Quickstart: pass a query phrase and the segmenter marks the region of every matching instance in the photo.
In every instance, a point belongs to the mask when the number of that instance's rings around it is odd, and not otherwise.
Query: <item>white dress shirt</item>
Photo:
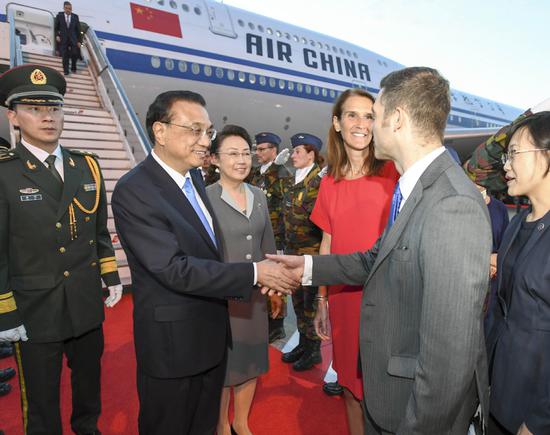
[[[263,175],[269,168],[273,163],[273,161],[266,163],[262,165],[261,164],[260,170],[260,174]]]
[[[399,184],[402,196],[402,199],[399,210],[400,212],[421,176],[434,160],[446,150],[442,145],[431,152],[414,163],[399,179]],[[312,286],[312,271],[313,261],[311,255],[304,255],[304,270],[302,278],[302,285],[307,286]]]
[[[295,185],[299,183],[304,180],[315,164],[316,163],[312,163],[311,165],[304,168],[298,169],[296,170],[295,177]]]
[[[32,154],[41,162],[48,168],[48,164],[46,162],[46,158],[48,158],[50,154],[42,149],[30,144],[23,139],[21,139],[21,144]],[[64,175],[63,156],[62,151],[60,146],[58,145],[52,153],[56,158],[54,165],[62,180],[64,180]]]

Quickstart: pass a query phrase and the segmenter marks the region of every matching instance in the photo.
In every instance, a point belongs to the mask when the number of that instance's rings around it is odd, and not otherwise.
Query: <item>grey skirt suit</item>
[[[244,184],[247,206],[242,211],[218,182],[207,187],[207,194],[221,228],[221,238],[223,242],[223,257],[225,262],[257,262],[264,259],[266,253],[276,253],[276,247],[265,194],[259,189],[248,184]],[[253,291],[249,302],[229,300],[228,304],[232,337],[232,346],[229,350],[225,386],[239,385],[268,371],[268,319],[266,297],[258,291]]]

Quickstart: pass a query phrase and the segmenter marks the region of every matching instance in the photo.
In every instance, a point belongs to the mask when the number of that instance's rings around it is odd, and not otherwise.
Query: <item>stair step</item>
[[[104,169],[121,169],[130,170],[131,168],[131,164],[129,160],[127,158],[123,160],[109,159],[101,158],[104,157],[100,155],[99,163],[101,168]]]
[[[110,180],[119,181],[117,180],[129,171],[125,169],[106,169],[102,168],[102,172],[104,180]]]
[[[86,116],[67,114],[64,115],[65,127],[69,123],[77,123],[80,125],[84,124],[107,125],[116,125],[112,118],[103,118]]]
[[[102,107],[99,103],[95,102],[79,101],[71,100],[67,101],[66,99],[65,104],[69,107],[78,108],[82,108],[101,109]]]
[[[84,150],[88,150],[95,153],[99,153],[101,150],[114,152],[120,150],[121,152],[125,152],[123,144],[120,140],[99,140],[90,140],[75,138],[64,138],[62,137],[61,141],[62,145],[68,148],[72,148]]]
[[[99,118],[108,118],[112,120],[111,114],[107,110],[102,110],[88,109],[80,108],[66,107],[65,105],[64,110],[65,116],[70,115],[75,115],[88,117]]]
[[[125,150],[101,149],[96,149],[94,152],[99,155],[100,159],[116,161],[122,161],[120,160],[129,161],[128,156],[126,151]]]
[[[120,136],[116,133],[104,133],[96,132],[76,131],[64,130],[61,136],[62,139],[89,139],[93,140],[114,141],[120,141]]]
[[[94,89],[82,89],[75,87],[67,87],[66,91],[65,96],[70,95],[80,95],[93,96],[97,97],[97,91]]]
[[[84,95],[72,93],[68,93],[70,94],[65,94],[65,101],[71,100],[83,102],[98,102],[99,104],[99,99],[97,95],[98,94],[92,95]]]
[[[112,125],[86,123],[64,122],[64,131],[79,131],[109,133],[117,133],[118,131],[116,126]]]

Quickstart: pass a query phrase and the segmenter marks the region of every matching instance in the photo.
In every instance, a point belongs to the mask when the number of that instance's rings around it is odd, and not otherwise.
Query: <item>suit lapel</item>
[[[76,194],[81,182],[85,168],[79,168],[74,165],[69,164],[70,153],[62,148],[64,177],[63,191],[57,214],[58,220],[66,212],[69,205],[72,201]]]
[[[45,166],[43,162],[39,161],[35,156],[22,145],[18,144],[15,151],[18,153],[24,168],[24,175],[49,194],[54,200],[59,201],[61,196],[60,189],[58,182]]]
[[[502,271],[502,267],[505,259],[508,254],[511,247],[518,234],[521,227],[521,224],[525,217],[530,211],[527,209],[521,212],[516,219],[512,221],[505,232],[505,236],[502,241],[501,246],[498,252],[497,260],[498,264],[497,271],[498,275],[498,282],[497,286],[499,297],[504,304],[504,299],[500,297],[500,295],[502,284],[502,273],[498,271]]]
[[[537,225],[533,230],[527,242],[522,249],[517,259],[515,267],[517,268],[522,266],[522,264],[529,256],[530,252],[539,241],[542,236],[547,230],[550,223],[550,213],[547,213],[540,221]]]
[[[219,251],[214,245],[196,212],[181,189],[168,174],[154,159],[150,154],[143,164],[153,179],[160,191],[161,196],[173,207],[177,210],[184,219],[191,224],[200,235],[211,250],[219,257]],[[195,180],[192,171],[191,176],[197,190],[200,191],[202,185]],[[204,197],[199,193],[212,217],[215,223],[215,220],[208,202],[204,202]],[[213,231],[217,232],[216,224]]]

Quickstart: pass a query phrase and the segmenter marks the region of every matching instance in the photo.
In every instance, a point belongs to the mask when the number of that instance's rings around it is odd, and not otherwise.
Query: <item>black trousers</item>
[[[138,423],[140,435],[214,435],[219,415],[221,395],[226,371],[226,356],[220,364],[202,373],[193,376],[167,379],[150,377],[138,368],[137,377],[137,384],[140,407]]]
[[[61,49],[61,53],[64,73],[69,73],[69,60],[71,60],[71,69],[74,73],[77,69],[77,61],[79,56],[77,47],[68,46]]]
[[[76,434],[92,433],[97,430],[97,422],[101,411],[100,388],[100,362],[104,346],[103,332],[101,326],[81,336],[60,342],[42,343],[20,342],[16,344],[16,357],[19,369],[23,422],[26,435],[62,435],[62,429],[60,411],[60,382],[63,353],[67,358],[68,366],[71,370],[72,402],[71,427]]]

